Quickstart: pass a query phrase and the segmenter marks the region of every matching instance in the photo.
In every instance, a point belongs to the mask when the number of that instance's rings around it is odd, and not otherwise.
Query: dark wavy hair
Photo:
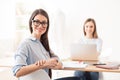
[[[42,35],[40,40],[43,45],[48,52],[49,52],[50,56],[51,56],[49,45],[48,36],[49,22],[49,17],[46,11],[42,9],[36,9],[32,14],[29,20],[29,27],[31,34],[33,32],[32,25],[32,21],[36,15],[40,14],[41,15],[45,16],[47,19],[47,27],[46,32]]]

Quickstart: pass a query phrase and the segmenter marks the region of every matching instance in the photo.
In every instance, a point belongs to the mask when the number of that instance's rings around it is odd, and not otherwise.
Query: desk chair
[[[64,78],[53,79],[56,80],[83,80],[78,77],[62,77]]]

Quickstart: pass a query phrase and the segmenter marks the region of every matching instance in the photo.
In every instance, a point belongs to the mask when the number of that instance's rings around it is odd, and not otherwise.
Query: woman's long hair
[[[47,12],[42,9],[36,9],[32,14],[29,20],[29,27],[31,34],[33,32],[32,25],[32,21],[36,15],[40,14],[41,15],[45,16],[47,19],[47,28],[46,32],[42,35],[40,40],[43,45],[48,52],[50,53],[49,43],[48,39],[48,35],[49,23],[49,18]],[[51,57],[51,54],[50,55]]]
[[[36,15],[40,14],[41,15],[45,16],[47,19],[47,28],[46,32],[42,35],[40,41],[45,48],[49,53],[49,54],[51,58],[51,54],[49,44],[48,37],[49,23],[49,17],[47,13],[47,12],[42,9],[36,9],[32,14],[29,20],[29,27],[31,34],[33,32],[32,25],[32,21]],[[50,78],[52,77],[52,73],[50,68],[49,70],[49,74]]]

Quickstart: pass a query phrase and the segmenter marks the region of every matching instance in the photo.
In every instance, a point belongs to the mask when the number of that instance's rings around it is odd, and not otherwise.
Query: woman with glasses
[[[97,45],[97,49],[99,55],[100,54],[102,47],[102,40],[98,37],[97,32],[95,20],[91,18],[88,18],[85,22],[83,28],[84,36],[79,42],[83,44],[96,44]],[[89,72],[79,71],[75,71],[74,75],[77,76],[81,78],[83,78],[83,80],[98,80],[99,76],[99,73],[97,72]]]
[[[51,69],[58,69],[62,68],[62,65],[57,56],[54,54],[53,53],[50,48],[49,43],[48,37],[49,23],[49,17],[47,13],[47,12],[42,9],[36,9],[32,14],[29,20],[29,27],[31,34],[31,36],[22,41],[16,51],[15,56],[15,64],[12,70],[13,70],[14,75],[20,79],[18,80],[24,80],[21,77],[37,72],[38,73],[32,77],[30,76],[31,79],[30,80],[38,80],[34,77],[36,77],[36,75],[39,77],[43,77],[41,73],[43,72],[50,76],[48,77],[51,78]],[[28,80],[30,79],[26,79]],[[41,79],[37,79],[39,80]],[[43,80],[45,80],[44,78]]]

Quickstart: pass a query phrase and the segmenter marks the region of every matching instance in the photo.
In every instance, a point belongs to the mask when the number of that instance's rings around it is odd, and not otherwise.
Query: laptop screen
[[[83,44],[75,43],[71,45],[70,48],[70,58],[73,60],[98,60],[98,56],[97,49],[95,44]]]

